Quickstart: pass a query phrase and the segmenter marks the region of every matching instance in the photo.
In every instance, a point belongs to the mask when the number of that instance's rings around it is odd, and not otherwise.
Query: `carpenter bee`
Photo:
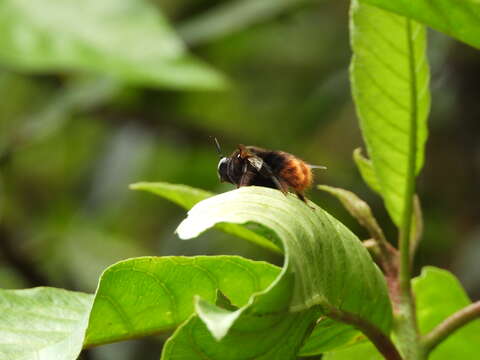
[[[278,189],[286,195],[291,187],[299,198],[306,203],[304,191],[312,185],[313,177],[312,168],[327,169],[323,166],[311,165],[291,154],[283,151],[273,151],[254,146],[238,145],[237,149],[228,157],[222,156],[220,146],[215,137],[215,144],[220,157],[217,170],[220,181],[232,183],[238,187],[256,185]]]

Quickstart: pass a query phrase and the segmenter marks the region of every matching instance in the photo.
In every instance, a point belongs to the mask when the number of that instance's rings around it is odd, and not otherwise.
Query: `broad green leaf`
[[[361,0],[365,3],[377,6],[382,8],[416,20],[430,26],[435,29],[458,39],[474,47],[480,48],[480,0],[417,0],[413,1],[409,0]]]
[[[107,269],[102,276],[95,296],[51,288],[40,288],[25,290],[0,290],[0,309],[2,313],[0,320],[0,358],[11,360],[39,359],[44,360],[75,360],[83,346],[86,347],[150,335],[165,331],[172,330],[190,317],[194,311],[194,297],[199,296],[208,301],[215,301],[220,291],[233,306],[240,307],[245,305],[252,295],[267,288],[278,276],[280,269],[265,262],[253,261],[234,256],[220,256],[212,257],[200,256],[196,257],[148,257],[131,259],[120,262]]]
[[[81,350],[93,298],[91,295],[51,288],[36,288],[24,290],[0,290],[0,347],[0,359],[11,360],[25,360],[29,359],[44,360],[73,360],[77,358]]]
[[[262,262],[256,262],[234,256],[200,256],[198,257],[149,257],[132,259],[120,262],[107,269],[101,277],[92,310],[85,342],[85,346],[90,346],[155,334],[174,329],[191,316],[194,311],[194,297],[199,296],[206,300],[216,301],[217,291],[221,291],[236,307],[245,305],[251,295],[266,288],[275,279],[279,272],[278,267]]]
[[[422,269],[421,275],[413,280],[413,288],[416,298],[417,304],[418,322],[421,333],[424,334],[432,329],[446,318],[471,303],[471,301],[462,286],[453,274],[445,270],[429,266]],[[480,334],[480,320],[475,320],[455,332],[448,338],[434,349],[429,358],[432,360],[469,360],[477,358],[479,354]]]
[[[353,153],[353,158],[358,168],[363,179],[368,186],[374,191],[381,194],[381,189],[379,184],[371,161],[363,156],[360,148],[356,148]]]
[[[422,334],[427,333],[446,318],[471,303],[471,302],[458,280],[448,271],[429,266],[423,268],[420,276],[412,280],[416,301],[416,305],[419,329]],[[442,343],[430,354],[428,360],[470,360],[478,357],[478,344],[480,344],[480,320],[476,320],[461,328]],[[349,348],[327,354],[324,358],[328,360],[349,360],[355,358],[359,358],[371,360],[383,359],[371,343],[366,342],[362,344],[356,344]]]
[[[237,310],[240,314],[233,314],[214,305],[197,307],[202,326],[195,316],[171,338],[164,352],[163,359],[176,359],[189,354],[186,358],[195,359],[202,353],[213,359],[233,359],[262,358],[293,359],[295,354],[286,350],[285,343],[289,342],[289,348],[298,349],[313,326],[319,314],[331,315],[334,311],[347,316],[356,315],[364,322],[371,323],[382,331],[388,333],[391,325],[392,315],[384,278],[358,239],[344,226],[324,211],[310,202],[309,207],[292,195],[286,197],[277,190],[255,186],[242,188],[209,198],[197,204],[189,211],[188,216],[178,227],[177,232],[182,239],[192,238],[219,223],[244,224],[252,221],[273,231],[282,242],[285,250],[284,266],[280,275],[270,287],[250,299],[247,305]],[[244,344],[246,333],[256,339],[257,347]],[[211,328],[215,322],[216,343],[208,334],[206,324]],[[258,344],[258,338],[268,337],[263,347]],[[195,349],[187,349],[188,337]]]
[[[219,74],[188,54],[184,46],[164,17],[155,7],[146,1],[134,0],[85,0],[80,2],[72,0],[2,0],[0,4],[0,62],[16,69],[24,71],[43,72],[72,70],[94,72],[112,76],[131,83],[143,85],[179,88],[221,88],[224,84],[224,80]]]
[[[143,182],[134,184],[129,187],[134,190],[144,190],[155,194],[167,199],[188,210],[194,206],[198,202],[214,195],[215,194],[209,192],[184,185],[172,184],[161,182]],[[253,224],[248,224],[245,226],[234,224],[218,224],[214,227],[224,232],[242,238],[274,252],[278,253],[282,253],[281,246],[276,238],[270,233],[264,229],[258,227]]]
[[[309,354],[320,353],[328,349],[332,349],[350,342],[354,338],[359,335],[359,332],[350,326],[327,319],[320,321],[302,349],[302,353]],[[215,195],[209,192],[183,185],[164,183],[159,182],[155,183],[143,182],[130,185],[130,189],[148,191],[165,198],[181,206],[186,209],[190,209],[193,205],[202,200]],[[257,234],[243,226],[235,224],[222,223],[214,225],[216,228],[231,234],[244,238],[250,239]],[[253,224],[248,224],[259,234],[269,234],[264,228],[257,226],[253,228]],[[332,336],[333,332],[337,335]]]
[[[400,225],[408,208],[407,203],[411,202],[407,195],[411,193],[412,178],[421,170],[424,160],[424,148],[427,135],[427,117],[430,103],[429,88],[429,73],[426,55],[425,27],[414,21],[354,0],[351,9],[351,38],[354,55],[351,66],[351,78],[353,94],[363,134],[378,183],[388,211],[396,225]]]

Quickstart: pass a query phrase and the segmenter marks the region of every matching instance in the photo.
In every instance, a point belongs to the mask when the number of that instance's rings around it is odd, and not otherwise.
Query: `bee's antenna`
[[[220,145],[216,137],[213,137],[214,141],[217,151],[217,152],[220,157],[224,156],[222,154]]]

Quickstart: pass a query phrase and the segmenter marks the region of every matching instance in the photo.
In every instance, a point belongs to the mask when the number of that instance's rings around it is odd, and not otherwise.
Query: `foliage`
[[[470,300],[456,278],[448,271],[433,267],[427,266],[422,271],[421,275],[413,280],[413,288],[417,301],[417,315],[420,332],[424,334],[431,330],[444,319],[469,304]],[[479,342],[480,321],[476,321],[466,326],[452,335],[431,354],[430,359],[439,360],[450,359],[453,357],[461,359],[467,359],[475,357],[478,353],[476,348],[470,345]],[[365,342],[357,345],[354,345],[347,349],[341,350],[328,354],[327,359],[334,360],[350,359],[356,356],[364,356],[369,359],[380,359],[382,358],[371,344]]]
[[[478,23],[480,14],[480,8],[477,0],[464,0],[460,1],[440,0],[423,0],[412,2],[405,0],[387,1],[389,0],[364,0],[365,3],[371,4],[399,14],[414,19],[478,48],[480,47]]]
[[[186,88],[217,88],[222,86],[223,81],[220,75],[186,53],[184,46],[163,16],[145,1],[134,1],[128,0],[100,2],[92,0],[82,2],[81,7],[74,1],[45,0],[34,4],[28,1],[7,1],[0,3],[0,60],[19,69],[34,71],[48,71],[54,69],[73,69],[83,71],[92,71],[109,75],[138,84]]]
[[[131,189],[151,192],[190,211],[175,231],[181,239],[195,238],[211,227],[285,257],[282,267],[237,256],[187,256],[137,257],[115,263],[101,274],[95,294],[42,287],[24,290],[0,290],[0,306],[4,315],[0,321],[0,357],[12,360],[38,359],[73,360],[85,349],[111,343],[174,332],[164,344],[161,359],[287,359],[322,354],[328,360],[363,358],[401,360],[450,359],[469,360],[478,355],[480,303],[475,303],[468,314],[460,313],[472,302],[451,272],[426,266],[419,277],[412,279],[412,261],[423,222],[414,184],[424,164],[430,97],[425,24],[478,48],[479,3],[475,0],[402,1],[353,0],[350,11],[350,32],[353,55],[349,80],[368,156],[355,149],[353,157],[366,184],[380,196],[399,233],[398,250],[388,242],[369,205],[351,191],[327,186],[319,187],[336,196],[372,237],[363,243],[341,222],[313,202],[304,203],[291,194],[286,196],[274,189],[255,187],[242,188],[217,195],[190,186],[158,182],[144,182],[131,185]],[[47,73],[57,71],[87,72],[108,77],[91,81],[70,80],[67,92],[56,92],[56,101],[42,113],[40,125],[27,121],[18,132],[3,141],[1,151],[4,160],[23,142],[39,141],[63,126],[60,120],[73,110],[128,95],[127,84],[179,89],[221,89],[226,85],[222,75],[191,55],[163,13],[146,1],[87,1],[80,4],[71,1],[43,0],[36,3],[8,0],[0,4],[0,62],[20,72]],[[179,33],[189,45],[207,43],[307,2],[296,0],[261,3],[248,0],[224,4],[181,26]],[[103,173],[103,186],[93,191],[85,209],[97,209],[112,199],[110,214],[122,203],[123,188],[112,193],[112,180],[141,165],[142,157],[129,157],[130,148],[143,146],[145,158],[150,150],[147,133],[132,143],[118,135],[117,173]],[[53,226],[71,239],[61,251],[73,253],[87,245],[94,247],[101,235],[88,233],[88,212],[63,215],[62,207],[53,214]],[[446,339],[437,335],[440,328],[457,316],[464,316],[470,323],[459,329],[450,325]],[[194,95],[178,106],[193,111],[202,105]],[[241,123],[228,130],[237,136],[248,127]],[[202,129],[216,129],[214,119]],[[220,105],[212,111],[217,116],[223,112]],[[67,138],[64,147],[76,147]],[[183,154],[171,154],[181,163]],[[142,250],[129,248],[128,252],[138,253]],[[80,262],[78,268],[92,268]],[[37,129],[48,129],[39,135]]]

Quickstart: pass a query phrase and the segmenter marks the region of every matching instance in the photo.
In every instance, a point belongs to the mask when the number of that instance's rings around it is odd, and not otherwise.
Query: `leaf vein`
[[[122,306],[112,297],[110,295],[104,294],[97,294],[97,297],[101,298],[107,301],[117,313],[120,317],[128,332],[133,333],[134,331],[134,327],[127,314],[124,310]]]
[[[372,75],[368,69],[369,68],[365,66],[361,68],[362,72],[370,79],[372,85],[373,85],[379,90],[381,95],[379,96],[383,96],[387,98],[388,100],[399,108],[407,113],[409,113],[409,107],[406,105],[401,103],[393,96],[383,87],[377,82],[376,78]]]

